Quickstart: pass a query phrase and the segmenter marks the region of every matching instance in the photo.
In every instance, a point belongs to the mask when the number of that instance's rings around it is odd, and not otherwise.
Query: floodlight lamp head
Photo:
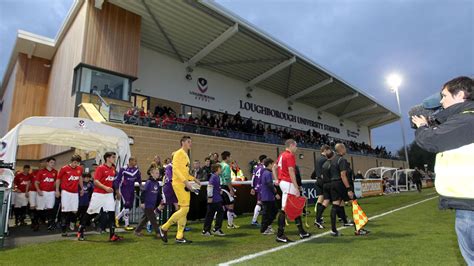
[[[387,78],[387,84],[388,84],[391,91],[394,92],[398,89],[402,82],[402,79],[400,75],[394,73],[394,74],[389,75]]]

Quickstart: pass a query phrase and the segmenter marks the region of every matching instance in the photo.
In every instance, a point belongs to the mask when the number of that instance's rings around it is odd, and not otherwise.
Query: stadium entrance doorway
[[[149,111],[150,107],[150,97],[138,94],[132,94],[131,99],[131,101],[135,107],[139,108],[143,108],[145,113],[146,113]]]

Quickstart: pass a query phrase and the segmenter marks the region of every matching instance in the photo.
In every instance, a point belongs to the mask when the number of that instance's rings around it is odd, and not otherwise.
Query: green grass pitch
[[[342,230],[343,236],[336,238],[328,235],[250,260],[240,263],[251,265],[313,265],[317,264],[332,265],[463,265],[463,260],[458,248],[454,228],[454,211],[438,211],[436,198],[417,205],[392,213],[369,222],[367,227],[372,233],[368,236],[354,236],[352,227]],[[194,222],[190,225],[192,231],[186,233],[186,237],[194,241],[191,245],[177,245],[172,241],[175,233],[173,228],[169,233],[170,243],[165,245],[159,240],[150,235],[139,238],[130,233],[123,233],[124,241],[117,243],[107,243],[107,235],[86,236],[86,241],[80,242],[72,238],[62,239],[48,243],[32,244],[0,251],[0,265],[111,265],[214,265],[236,259],[240,257],[284,245],[275,242],[275,237],[260,235],[258,228],[250,226],[250,216],[239,216],[235,222],[242,227],[238,229],[224,229],[226,237],[204,237],[200,235],[202,228],[202,222]],[[359,203],[369,217],[389,211],[436,195],[433,189],[427,189],[420,193],[412,192],[380,197],[360,199]],[[307,221],[312,227],[306,229],[314,235],[327,231],[317,229],[312,226],[314,220],[314,208],[310,207],[311,213]],[[293,222],[287,228],[287,236],[297,241],[297,230]],[[329,208],[325,213],[325,222],[329,228]],[[346,207],[346,213],[350,214],[350,207]]]

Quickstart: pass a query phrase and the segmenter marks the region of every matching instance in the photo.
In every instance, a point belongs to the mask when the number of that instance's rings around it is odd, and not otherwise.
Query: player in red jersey
[[[278,224],[279,226],[276,241],[278,242],[287,243],[292,241],[286,237],[284,233],[286,215],[284,210],[287,203],[288,194],[300,196],[300,188],[297,182],[295,172],[296,162],[295,155],[294,155],[297,149],[297,143],[292,139],[287,139],[285,143],[286,150],[278,157],[277,163],[273,167],[273,171],[274,179],[279,180],[279,186],[282,192],[282,208],[278,217]],[[311,236],[303,228],[301,217],[297,217],[295,220],[299,231],[299,235],[301,239]]]
[[[40,217],[48,222],[48,230],[54,230],[55,226],[54,221],[54,214],[53,210],[55,203],[55,181],[57,177],[57,172],[54,168],[56,159],[51,157],[46,160],[46,168],[39,170],[35,179],[35,183],[37,194],[37,212]]]
[[[122,238],[115,234],[115,205],[113,185],[116,173],[114,164],[116,159],[116,154],[113,152],[106,152],[104,155],[104,159],[105,163],[99,166],[94,173],[94,189],[87,212],[80,223],[79,229],[77,236],[79,241],[84,241],[84,234],[85,226],[91,221],[91,215],[99,213],[101,209],[107,213],[110,236],[109,241],[113,242],[121,240]]]
[[[61,196],[61,222],[62,236],[67,236],[67,228],[70,223],[76,223],[76,213],[78,209],[79,202],[78,189],[79,185],[79,193],[83,194],[83,181],[82,177],[83,169],[80,165],[82,159],[80,155],[73,155],[70,164],[64,166],[60,169],[56,183],[56,197]]]
[[[28,193],[28,198],[30,211],[31,225],[33,231],[38,231],[39,229],[39,219],[36,208],[37,204],[37,194],[35,182],[37,174],[40,170],[45,168],[45,163],[46,162],[42,161],[39,164],[39,168],[32,171],[30,182],[27,193]]]
[[[23,165],[23,171],[16,174],[14,180],[14,193],[15,191],[14,203],[15,225],[17,226],[22,225],[26,225],[25,221],[28,202],[28,187],[30,184],[31,176],[29,172],[31,167],[28,165]]]

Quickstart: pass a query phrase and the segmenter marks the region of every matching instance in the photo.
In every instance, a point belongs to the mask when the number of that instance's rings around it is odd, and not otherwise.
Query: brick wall
[[[180,147],[179,140],[184,135],[190,135],[193,141],[193,145],[190,155],[191,161],[198,160],[202,162],[209,153],[214,152],[220,153],[225,150],[231,151],[232,159],[235,159],[243,171],[245,176],[250,178],[249,168],[248,163],[252,160],[257,159],[259,155],[264,154],[276,160],[278,152],[284,152],[284,147],[279,145],[265,144],[224,138],[193,134],[182,132],[114,123],[109,123],[109,125],[122,129],[127,135],[134,138],[134,143],[131,147],[132,156],[136,157],[142,172],[146,171],[154,156],[159,155],[163,160],[171,155],[171,153]],[[347,160],[353,163],[353,167],[354,171],[361,170],[363,173],[370,168],[377,166],[377,162],[383,164],[383,166],[392,167],[392,161],[395,167],[401,166],[404,162],[353,155],[347,155]],[[311,174],[314,169],[314,161],[318,159],[320,155],[318,150],[306,149],[299,148],[296,155],[297,164],[300,168],[303,179],[309,179]]]

